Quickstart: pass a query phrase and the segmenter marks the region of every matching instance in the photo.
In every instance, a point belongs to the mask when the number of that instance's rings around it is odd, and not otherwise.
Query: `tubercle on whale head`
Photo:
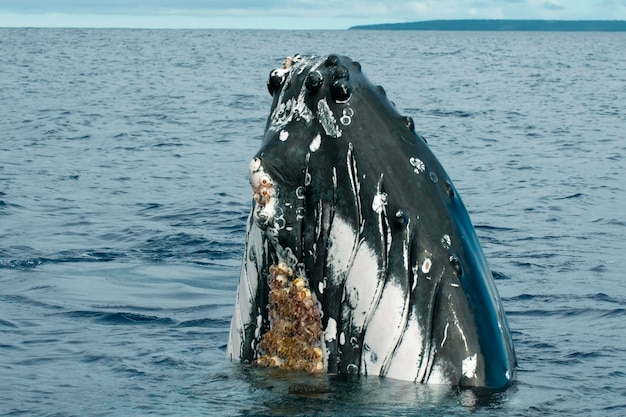
[[[349,80],[349,71],[347,67],[340,64],[340,58],[336,55],[330,55],[324,59],[323,66],[330,71],[330,80],[324,80],[321,72],[314,69],[309,71],[304,82],[306,88],[310,94],[316,94],[324,82],[328,83],[332,97],[339,103],[344,103],[348,101],[352,94],[352,87]],[[289,81],[294,70],[297,72],[304,71],[309,63],[309,59],[319,58],[314,56],[305,58],[300,55],[296,55],[293,57],[287,57],[284,62],[283,67],[272,70],[268,78],[267,85],[270,95],[274,96],[284,88],[289,86]],[[359,72],[361,68],[359,63],[353,62],[353,65]],[[318,62],[314,67],[321,66]]]

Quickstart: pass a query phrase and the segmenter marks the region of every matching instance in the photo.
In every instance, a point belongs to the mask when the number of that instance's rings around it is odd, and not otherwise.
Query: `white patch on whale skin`
[[[374,196],[372,203],[372,210],[378,214],[380,214],[385,208],[387,204],[387,200],[388,198],[386,193],[382,192],[377,192]]]
[[[361,242],[355,254],[353,263],[347,275],[343,291],[351,296],[349,302],[352,307],[352,326],[357,329],[364,329],[383,288],[384,282],[378,278],[379,267],[376,255],[366,242]]]
[[[273,71],[281,71],[285,78],[279,96],[277,105],[269,117],[271,121],[267,129],[273,131],[278,131],[282,129],[294,120],[305,120],[308,124],[314,119],[314,115],[305,102],[305,98],[307,93],[306,86],[303,84],[297,97],[293,97],[286,100],[284,98],[286,88],[294,74],[299,75],[309,66],[309,71],[314,71],[324,62],[323,58],[313,56],[309,58],[299,57],[297,60],[293,61],[293,65],[286,69],[278,69]]]
[[[451,245],[451,239],[449,235],[448,234],[444,234],[441,239],[440,242],[445,249],[449,249]]]
[[[310,151],[312,152],[316,152],[319,148],[321,145],[321,135],[318,133],[313,139],[310,144],[309,147]]]
[[[324,340],[327,342],[331,342],[337,339],[337,323],[335,319],[331,317],[328,320],[328,321],[327,325],[324,331]]]
[[[468,378],[473,378],[476,376],[477,360],[477,354],[468,357],[462,360],[462,375]]]
[[[333,221],[329,234],[329,241],[328,254],[326,263],[332,273],[331,282],[336,285],[339,285],[343,275],[347,272],[351,265],[352,256],[357,240],[356,231],[340,217],[336,216]]]
[[[384,376],[385,371],[384,367],[394,361],[393,354],[399,339],[404,331],[405,323],[406,306],[408,299],[405,292],[399,285],[395,284],[395,279],[390,278],[383,290],[379,301],[375,308],[367,327],[365,334],[363,343],[368,345],[372,351],[377,353],[377,361],[373,362],[368,354],[361,358],[364,363],[363,369],[367,369],[367,374]]]
[[[263,245],[263,239],[260,229],[248,218],[247,242],[240,273],[240,279],[236,296],[235,310],[231,322],[229,338],[227,349],[227,355],[229,359],[235,361],[240,359],[242,344],[244,340],[244,328],[251,324],[251,316],[252,308],[255,302],[254,298],[257,291],[259,279],[257,260],[262,259]]]
[[[408,317],[408,322],[401,339],[395,350],[394,355],[390,363],[386,376],[392,378],[411,381],[416,379],[418,374],[420,362],[422,354],[423,338],[423,334],[417,318],[412,314]]]
[[[425,164],[420,159],[415,157],[411,157],[409,161],[412,166],[414,167],[413,171],[417,174],[419,174],[425,171]]]
[[[332,111],[329,106],[325,98],[323,98],[318,101],[317,106],[317,113],[316,115],[326,134],[331,137],[338,138],[342,136],[342,132],[339,128],[336,121]]]
[[[250,176],[257,171],[258,171],[261,165],[261,161],[260,158],[256,158],[256,157],[252,159],[249,165],[249,172]]]
[[[443,369],[438,365],[434,365],[428,379],[427,383],[437,385],[446,385],[451,383],[450,379],[446,375]]]
[[[284,102],[279,103],[272,114],[272,120],[268,128],[270,131],[278,131],[282,129],[294,120],[298,120],[302,119],[309,123],[313,120],[313,114],[304,101],[304,92],[301,92],[297,98],[291,98]]]
[[[289,132],[285,130],[281,130],[279,136],[279,140],[283,141],[283,142],[287,140],[289,136]]]
[[[236,295],[235,307],[230,326],[229,337],[227,347],[227,358],[232,361],[238,360],[241,356],[241,345],[244,339],[243,330],[243,326],[244,326],[239,307],[240,305],[240,300],[239,289]]]

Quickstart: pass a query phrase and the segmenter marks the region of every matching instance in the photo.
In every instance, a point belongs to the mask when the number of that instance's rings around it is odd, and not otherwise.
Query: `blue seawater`
[[[626,286],[623,266],[626,249],[626,33],[560,33],[313,31],[0,29],[0,416],[246,415],[479,416],[626,416]],[[258,148],[271,102],[265,84],[270,70],[295,53],[342,53],[360,61],[370,80],[382,84],[401,112],[411,116],[451,176],[472,217],[497,282],[510,323],[520,365],[517,383],[504,393],[483,396],[468,391],[373,378],[303,377],[227,363],[225,353],[251,197],[247,176],[248,162]]]

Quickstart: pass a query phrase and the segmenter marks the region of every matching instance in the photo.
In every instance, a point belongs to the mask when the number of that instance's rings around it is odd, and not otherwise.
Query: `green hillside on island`
[[[349,29],[368,30],[412,30],[457,31],[568,31],[605,32],[622,32],[626,31],[626,21],[620,20],[579,20],[575,21],[565,20],[498,20],[467,19],[463,20],[436,20],[415,22],[384,24],[363,25],[350,27]]]

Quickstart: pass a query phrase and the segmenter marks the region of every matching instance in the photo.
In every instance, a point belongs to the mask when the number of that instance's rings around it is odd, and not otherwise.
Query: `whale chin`
[[[271,71],[267,85],[273,101],[260,150],[250,162],[249,170],[253,199],[247,227],[247,239],[228,347],[230,360],[306,372],[375,375],[418,382],[496,388],[506,387],[514,377],[516,361],[510,332],[494,282],[465,207],[447,174],[420,135],[416,133],[413,119],[399,115],[382,88],[372,85],[362,73],[360,65],[344,56],[290,56],[281,68]]]

